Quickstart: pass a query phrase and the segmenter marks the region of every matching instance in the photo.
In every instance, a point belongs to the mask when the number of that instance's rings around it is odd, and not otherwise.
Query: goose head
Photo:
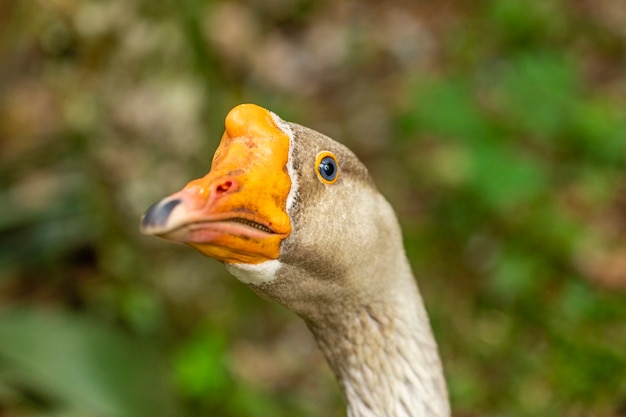
[[[204,177],[191,181],[181,190],[161,200],[148,209],[141,222],[141,232],[189,245],[205,255],[223,262],[231,273],[263,296],[285,305],[305,318],[338,301],[358,303],[374,299],[393,288],[392,283],[370,273],[383,263],[387,264],[403,253],[398,227],[392,210],[377,190],[365,167],[348,148],[324,135],[302,126],[284,121],[272,112],[252,104],[244,104],[233,109],[226,117],[224,134],[213,159],[210,172]]]

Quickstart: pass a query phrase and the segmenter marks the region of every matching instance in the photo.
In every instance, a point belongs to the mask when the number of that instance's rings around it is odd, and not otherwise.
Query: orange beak
[[[180,191],[160,201],[148,209],[142,218],[141,227],[142,233],[154,235],[189,245],[207,256],[229,263],[255,264],[279,258],[280,244],[291,232],[291,223],[285,207],[292,181],[287,172],[290,139],[275,123],[270,112],[256,105],[244,104],[234,108],[226,117],[226,129],[213,159],[211,171],[204,177],[191,181]]]

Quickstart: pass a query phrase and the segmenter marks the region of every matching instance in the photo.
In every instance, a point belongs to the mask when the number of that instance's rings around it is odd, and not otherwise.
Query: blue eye
[[[317,157],[317,170],[318,176],[322,182],[330,184],[334,183],[337,179],[338,175],[338,164],[336,158],[332,153],[328,152],[321,152]]]

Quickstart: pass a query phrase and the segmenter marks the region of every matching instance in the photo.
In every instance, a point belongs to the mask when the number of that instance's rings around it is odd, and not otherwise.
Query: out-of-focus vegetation
[[[346,143],[366,162],[380,187],[396,207],[404,228],[406,244],[438,337],[456,416],[626,416],[626,3],[618,0],[563,0],[399,1],[273,1],[24,0],[0,2],[0,416],[343,416],[340,393],[305,327],[285,309],[261,300],[223,271],[223,266],[188,249],[138,235],[138,218],[148,205],[207,171],[228,110],[239,102],[255,102]]]

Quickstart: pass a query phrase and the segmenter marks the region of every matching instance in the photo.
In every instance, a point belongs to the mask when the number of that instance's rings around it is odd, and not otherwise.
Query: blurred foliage
[[[343,405],[335,382],[302,322],[282,308],[259,299],[214,263],[187,249],[138,235],[138,216],[153,202],[207,171],[228,110],[239,102],[257,102],[292,120],[317,129],[347,144],[365,161],[384,194],[394,203],[404,228],[405,241],[438,337],[456,416],[624,416],[626,404],[626,4],[613,0],[566,2],[562,0],[484,0],[472,2],[262,1],[29,0],[0,2],[0,416],[286,416],[343,415]]]
[[[32,390],[30,400],[45,405],[56,405],[63,414],[124,416],[131,415],[170,416],[177,414],[174,405],[174,395],[165,382],[167,377],[162,365],[163,359],[156,355],[153,348],[140,341],[130,339],[90,318],[48,311],[44,313],[33,308],[4,311],[0,320],[1,354],[6,365],[3,370],[4,378],[10,387],[27,387]],[[110,365],[123,362],[123,367]]]

